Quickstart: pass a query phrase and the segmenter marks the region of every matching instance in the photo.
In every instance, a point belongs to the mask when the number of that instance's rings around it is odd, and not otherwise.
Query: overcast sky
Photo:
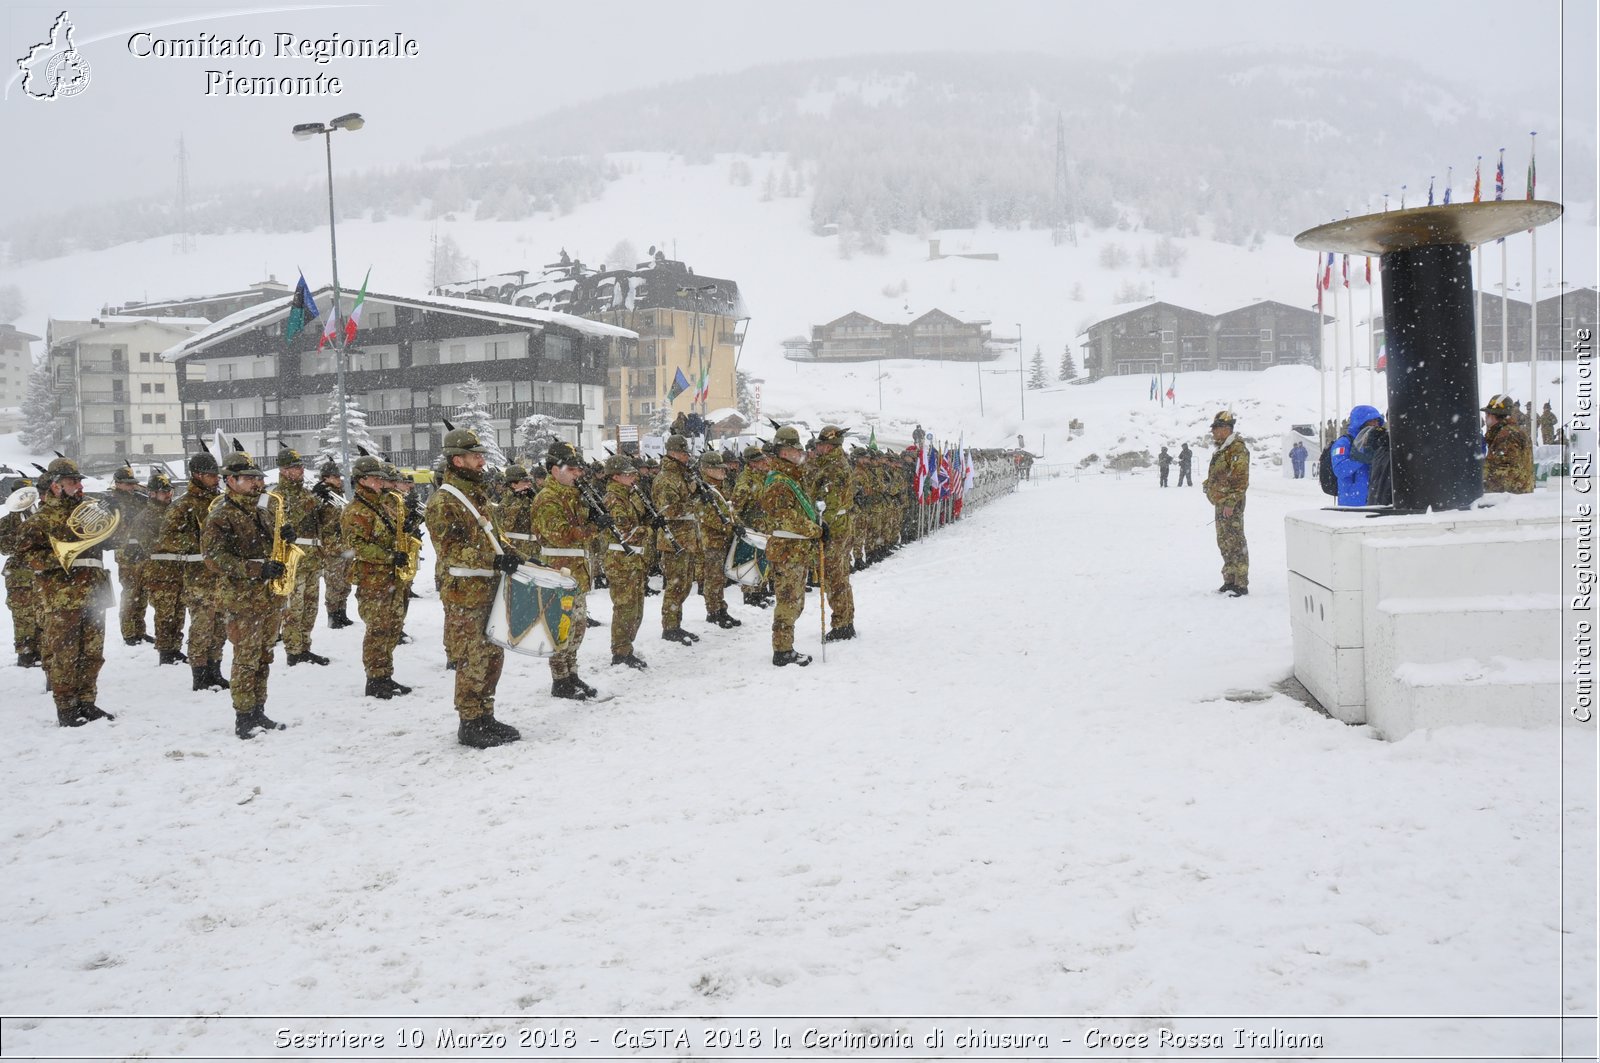
[[[1292,52],[1371,51],[1490,92],[1532,94],[1531,105],[1553,110],[1566,40],[1566,88],[1580,97],[1593,136],[1595,16],[1593,0],[1533,0],[1514,11],[1500,0],[1360,0],[1332,3],[1291,0],[1146,0],[1136,5],[1074,0],[986,0],[982,4],[921,0],[806,0],[778,5],[759,0],[561,0],[438,0],[328,5],[166,5],[118,2],[68,6],[92,81],[81,95],[47,103],[25,98],[14,75],[17,58],[46,37],[61,6],[9,3],[1,15],[8,82],[3,114],[7,157],[0,216],[64,207],[75,201],[169,192],[176,187],[176,140],[186,136],[192,185],[201,188],[232,180],[319,178],[324,169],[320,143],[295,142],[290,126],[358,110],[369,118],[366,130],[335,139],[335,166],[360,168],[412,160],[425,150],[610,92],[779,61],[897,51],[1042,51],[1068,55],[1146,54],[1223,45],[1264,45]],[[418,58],[312,61],[272,58],[273,34],[378,38],[401,33],[417,41]],[[249,76],[339,76],[345,86],[341,96],[283,98],[206,95],[208,68]],[[140,58],[130,54],[129,36],[143,29],[158,38],[247,35],[265,42],[265,58]]]

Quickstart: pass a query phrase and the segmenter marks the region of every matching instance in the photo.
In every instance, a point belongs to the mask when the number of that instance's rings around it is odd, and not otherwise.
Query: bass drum
[[[742,586],[749,588],[760,587],[765,583],[769,566],[766,551],[768,537],[764,534],[747,529],[731,541],[723,569],[726,576]]]
[[[524,563],[514,574],[500,575],[485,632],[488,640],[508,650],[537,657],[548,657],[565,648],[571,637],[578,584],[576,580],[555,570],[536,565]]]

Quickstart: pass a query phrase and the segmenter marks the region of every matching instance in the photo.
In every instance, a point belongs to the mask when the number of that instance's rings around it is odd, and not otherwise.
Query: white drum
[[[571,637],[578,581],[555,570],[525,562],[514,574],[500,576],[484,634],[490,641],[506,649],[533,656],[548,657],[565,648]]]
[[[726,576],[742,586],[752,588],[761,586],[765,581],[769,563],[766,555],[767,535],[746,529],[731,542],[724,566]]]

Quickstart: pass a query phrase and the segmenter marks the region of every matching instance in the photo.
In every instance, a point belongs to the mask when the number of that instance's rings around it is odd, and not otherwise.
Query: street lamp
[[[358,113],[349,113],[335,118],[325,124],[320,122],[302,123],[294,126],[292,132],[296,139],[305,140],[317,135],[324,135],[327,162],[333,297],[330,311],[337,320],[341,291],[338,278],[331,152],[331,133],[336,130],[356,131],[364,127],[364,118]],[[337,390],[339,402],[341,461],[346,499],[353,498],[353,488],[348,427],[348,401],[345,382],[346,352],[341,329],[335,328],[334,340],[337,370]]]
[[[1021,324],[1017,323],[1019,362],[1018,374],[1019,378],[1019,402],[1021,411],[1020,419],[1025,421],[1025,376],[1023,366],[1023,354],[1022,331]]]

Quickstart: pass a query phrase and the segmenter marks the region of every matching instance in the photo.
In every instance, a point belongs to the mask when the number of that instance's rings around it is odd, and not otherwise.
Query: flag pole
[[[1325,326],[1323,308],[1324,304],[1322,282],[1322,254],[1317,255],[1317,270],[1315,280],[1317,288],[1316,314],[1317,318],[1317,362],[1319,378],[1319,419],[1317,434],[1320,441],[1319,454],[1325,449],[1330,441],[1326,436],[1327,428],[1326,407],[1327,397],[1327,378],[1325,356]]]
[[[1480,376],[1484,361],[1482,318],[1482,287],[1484,276],[1482,245],[1475,247],[1477,262],[1476,266],[1474,290],[1474,322],[1477,362],[1480,368]],[[1476,161],[1473,202],[1481,202],[1481,154]]]
[[[1354,371],[1356,367],[1355,354],[1355,328],[1353,304],[1353,291],[1350,286],[1348,274],[1349,270],[1348,254],[1343,259],[1345,298],[1347,313],[1350,325],[1347,335],[1347,357],[1352,372],[1351,385],[1351,397],[1353,402],[1355,398],[1356,388],[1354,377]],[[1372,393],[1369,375],[1369,400]]]
[[[1530,422],[1526,427],[1531,440],[1533,436],[1533,411],[1537,411],[1538,387],[1538,338],[1537,334],[1538,318],[1537,241],[1536,230],[1530,229],[1530,412]],[[1526,199],[1532,201],[1535,197],[1536,174],[1535,163],[1535,132],[1530,132],[1530,155]]]
[[[1375,326],[1374,291],[1375,285],[1371,278],[1371,264],[1369,256],[1367,261],[1368,319],[1369,400],[1369,404],[1375,405],[1375,382],[1377,369],[1376,365]]]
[[[1508,311],[1509,297],[1508,255],[1505,237],[1500,237],[1499,242],[1501,249],[1502,326],[1501,331],[1501,381],[1500,394],[1505,395],[1509,390],[1509,348],[1508,329],[1509,315]],[[1504,148],[1501,148],[1496,173],[1495,201],[1503,200],[1504,182]]]
[[[1342,368],[1340,350],[1342,345],[1343,329],[1344,324],[1339,315],[1338,301],[1335,296],[1334,305],[1334,328],[1335,332],[1333,357],[1334,363],[1334,396],[1335,422],[1339,420],[1340,413],[1343,408],[1342,391]],[[1337,422],[1334,427],[1338,429]]]

